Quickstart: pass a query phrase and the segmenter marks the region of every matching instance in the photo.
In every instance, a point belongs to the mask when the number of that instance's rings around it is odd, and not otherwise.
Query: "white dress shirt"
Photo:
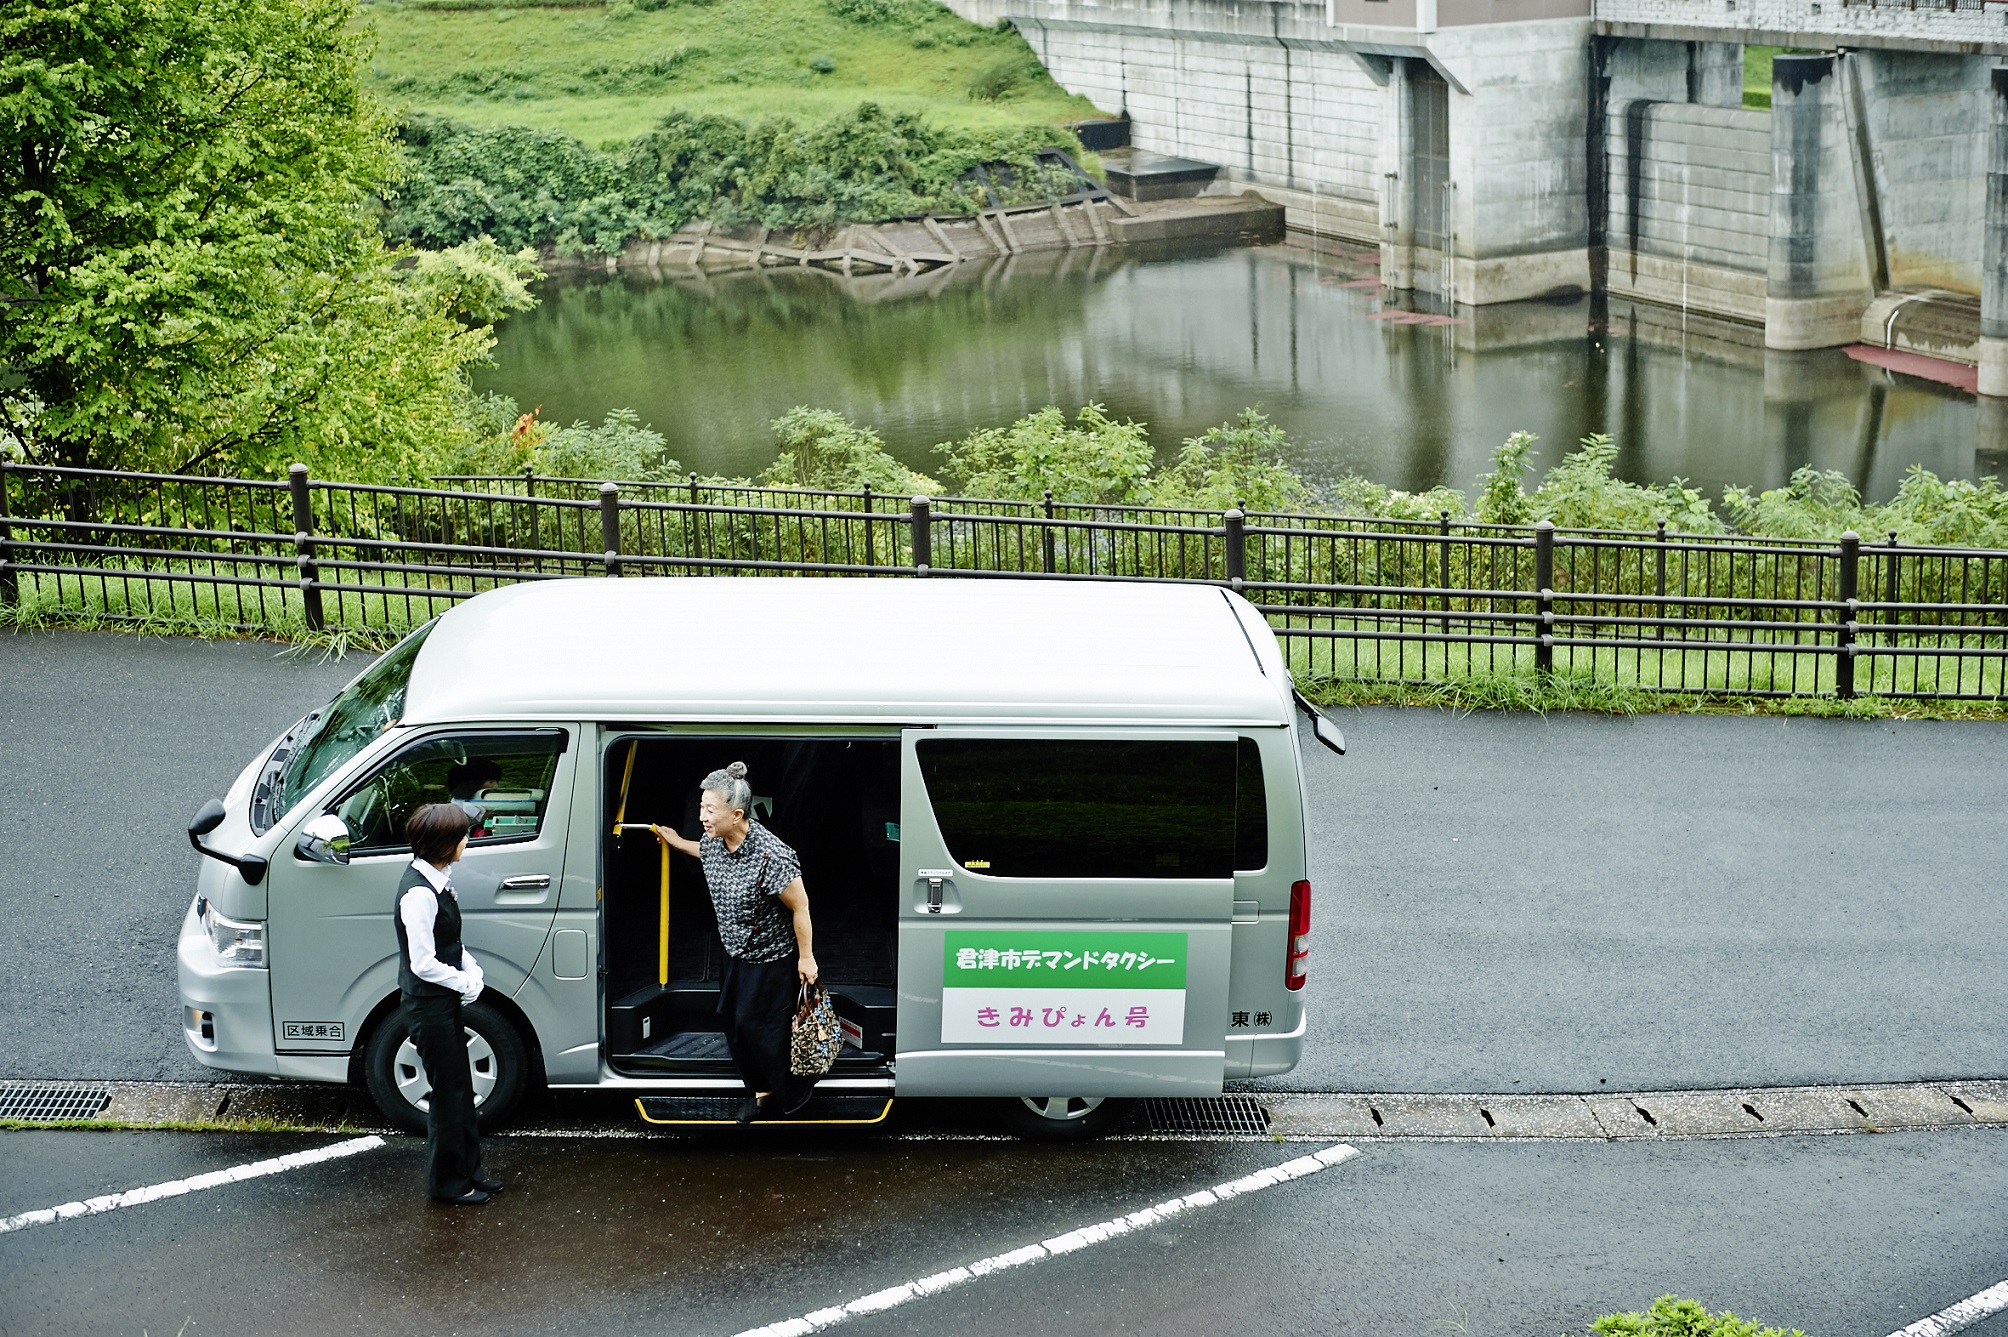
[[[412,974],[418,979],[453,989],[469,1004],[477,998],[485,983],[483,973],[472,954],[463,947],[459,969],[437,957],[434,929],[438,908],[438,894],[449,888],[449,873],[416,856],[412,862],[429,885],[410,889],[399,900],[399,916],[406,930]]]

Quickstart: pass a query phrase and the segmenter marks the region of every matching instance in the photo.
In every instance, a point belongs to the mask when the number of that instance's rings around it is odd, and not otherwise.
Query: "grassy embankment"
[[[807,121],[827,119],[868,100],[952,128],[981,131],[1101,115],[1087,100],[1066,94],[1046,74],[1020,36],[971,25],[938,5],[849,4],[851,14],[888,13],[890,19],[846,18],[825,0],[678,0],[649,11],[628,0],[577,7],[487,5],[478,0],[377,0],[362,9],[378,40],[368,81],[394,107],[437,114],[482,127],[515,125],[564,132],[598,147],[628,141],[676,110],[751,120],[776,115]]]
[[[1744,47],[1743,105],[1747,108],[1770,110],[1774,58],[1787,49],[1780,47],[1748,45]]]

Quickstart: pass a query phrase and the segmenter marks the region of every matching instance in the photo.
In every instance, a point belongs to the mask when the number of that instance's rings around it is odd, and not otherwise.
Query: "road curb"
[[[1915,1083],[1774,1087],[1594,1094],[1242,1093],[1228,1099],[1260,1111],[1258,1121],[1239,1120],[1235,1129],[1208,1131],[1202,1119],[1168,1133],[1141,1126],[1115,1136],[1159,1140],[1357,1140],[1492,1141],[1547,1140],[1641,1141],[1818,1134],[1881,1133],[1927,1129],[2008,1126],[2008,1078]],[[388,1131],[366,1093],[346,1087],[272,1083],[104,1082],[0,1080],[0,1126],[238,1131]],[[569,1093],[506,1131],[519,1136],[662,1136],[634,1124],[627,1101],[592,1100],[592,1093]],[[947,1128],[908,1131],[906,1135],[936,1138],[983,1136]]]

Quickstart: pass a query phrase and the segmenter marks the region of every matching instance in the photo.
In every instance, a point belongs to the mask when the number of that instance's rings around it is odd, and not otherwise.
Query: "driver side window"
[[[551,784],[566,737],[560,729],[522,733],[450,735],[431,737],[399,752],[364,783],[336,802],[331,810],[350,828],[352,854],[382,854],[408,849],[403,827],[412,813],[424,804],[452,802],[466,810],[471,818],[470,847],[531,838],[538,834],[548,806]]]

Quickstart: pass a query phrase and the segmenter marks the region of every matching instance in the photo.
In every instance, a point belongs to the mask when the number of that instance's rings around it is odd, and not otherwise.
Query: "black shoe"
[[[433,1201],[456,1206],[478,1206],[488,1202],[490,1194],[477,1187],[470,1187],[464,1194],[452,1197],[444,1196],[435,1196]]]
[[[469,1181],[473,1188],[493,1197],[503,1191],[504,1185],[500,1179],[484,1173],[478,1172],[471,1176]]]
[[[735,1123],[742,1125],[748,1124],[765,1111],[766,1101],[758,1096],[749,1096],[739,1109],[735,1117]]]
[[[814,1090],[812,1086],[803,1092],[778,1112],[781,1117],[792,1117],[805,1109],[814,1095]]]

